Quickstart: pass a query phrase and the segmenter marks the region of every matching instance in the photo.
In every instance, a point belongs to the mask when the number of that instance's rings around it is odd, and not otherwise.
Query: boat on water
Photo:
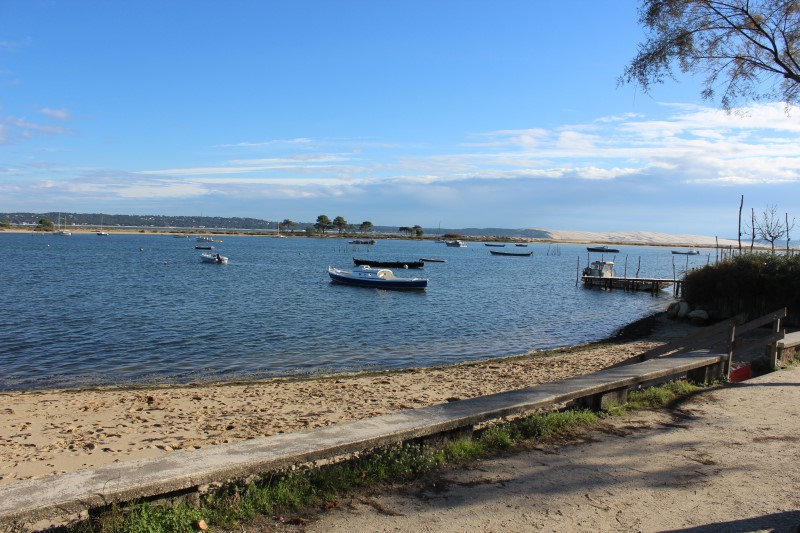
[[[105,231],[104,232],[103,223],[103,219],[101,216],[101,221],[99,229],[96,233],[96,235],[101,236],[109,236],[109,233]]]
[[[497,243],[484,243],[485,246],[490,247],[505,247],[505,244]]]
[[[436,258],[420,258],[420,261],[425,262],[435,262],[446,263],[447,261],[446,259]]]
[[[533,252],[532,251],[524,252],[516,252],[502,251],[490,250],[490,255],[507,256],[511,256],[524,257],[531,256]]]
[[[356,240],[351,240],[347,242],[350,244],[356,244],[369,245],[373,245],[377,242],[373,239],[363,240],[365,239],[354,239]]]
[[[612,253],[619,253],[619,249],[610,248],[607,246],[597,246],[595,247],[587,247],[587,251],[591,252]]]
[[[464,248],[467,247],[466,243],[460,240],[447,240],[449,241],[445,241],[445,245],[449,247],[460,247]]]
[[[364,259],[353,258],[354,264],[358,266],[365,265],[373,267],[386,268],[402,268],[415,269],[422,268],[425,263],[421,260],[404,260],[388,261]]]
[[[214,250],[214,246],[212,245],[198,245],[194,247],[196,248],[194,249],[203,250]]]
[[[681,255],[699,255],[701,251],[693,249],[683,251],[677,250],[672,250],[672,254]]]
[[[529,245],[522,243],[518,243],[514,245],[517,247],[526,247]]]
[[[201,236],[196,238],[196,241],[201,242],[214,242],[214,240],[212,237],[208,236]]]
[[[207,263],[224,264],[228,264],[228,257],[222,256],[218,253],[203,253],[200,257],[202,262]]]
[[[589,266],[585,267],[582,273],[583,282],[585,287],[596,287],[611,289],[615,288],[630,291],[643,291],[655,293],[662,288],[672,285],[674,281],[665,279],[633,278],[617,277],[615,274],[613,261],[598,260],[591,262]]]
[[[365,287],[398,290],[421,290],[427,287],[428,280],[423,278],[409,278],[397,277],[390,269],[376,269],[366,265],[362,265],[350,271],[339,269],[329,266],[328,271],[330,277],[333,282],[350,285]]]
[[[54,235],[61,236],[71,236],[72,232],[64,227],[66,224],[66,219],[65,219],[63,227],[62,224],[61,217],[59,212],[58,221],[58,230],[54,232]]]

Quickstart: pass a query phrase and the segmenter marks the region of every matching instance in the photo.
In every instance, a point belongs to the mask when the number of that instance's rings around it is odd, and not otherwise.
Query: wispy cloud
[[[42,108],[40,111],[41,114],[54,118],[61,120],[69,120],[71,117],[69,110],[65,109]]]

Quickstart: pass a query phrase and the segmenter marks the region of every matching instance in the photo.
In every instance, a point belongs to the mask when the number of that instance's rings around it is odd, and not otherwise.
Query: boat
[[[213,250],[215,246],[211,245],[198,245],[194,247],[196,248],[194,249],[201,250]]]
[[[592,262],[589,266],[585,267],[582,273],[583,281],[585,287],[615,288],[630,291],[645,291],[655,293],[662,288],[672,285],[674,281],[666,279],[634,278],[616,277],[614,270],[614,261],[597,260]]]
[[[109,236],[109,233],[104,231],[103,228],[103,219],[101,216],[101,222],[100,226],[99,231],[96,232],[96,235],[101,236]]]
[[[373,267],[392,268],[401,268],[416,269],[421,268],[425,265],[422,260],[417,261],[413,260],[407,261],[403,261],[399,260],[395,261],[385,261],[353,258],[354,263],[358,266],[365,265]]]
[[[367,265],[362,265],[350,271],[339,269],[329,266],[328,271],[331,280],[336,283],[365,287],[378,288],[397,290],[424,290],[427,286],[428,280],[423,278],[404,278],[395,276],[391,270],[387,269],[375,269]]]
[[[619,249],[610,248],[607,246],[598,246],[596,247],[587,247],[587,251],[591,252],[612,253],[619,253]]]
[[[524,252],[512,252],[502,251],[490,250],[490,254],[494,255],[505,256],[531,256],[533,252],[532,251]]]
[[[214,240],[212,237],[208,236],[201,236],[196,238],[196,241],[201,242],[214,242]]]
[[[691,250],[680,251],[676,250],[672,250],[672,254],[681,255],[699,255],[701,251],[693,249],[689,249]]]
[[[420,258],[420,261],[425,262],[435,262],[446,263],[447,261],[446,259],[436,258]]]
[[[460,240],[447,240],[449,241],[445,241],[445,245],[449,247],[467,247],[466,243]]]
[[[228,263],[228,257],[222,256],[218,253],[214,254],[215,253],[204,253],[200,255],[201,261],[205,263],[226,264]]]
[[[514,245],[517,247],[526,247],[529,245],[522,243],[518,243]]]
[[[484,243],[485,246],[490,247],[505,247],[505,244],[491,243]]]
[[[59,212],[58,219],[58,230],[54,232],[54,235],[61,236],[70,236],[72,235],[71,231],[63,227],[62,225],[60,213]],[[65,222],[66,224],[66,219]]]
[[[377,242],[373,239],[366,240],[362,239],[357,239],[355,240],[351,240],[347,242],[350,244],[356,244],[369,245],[373,245]]]

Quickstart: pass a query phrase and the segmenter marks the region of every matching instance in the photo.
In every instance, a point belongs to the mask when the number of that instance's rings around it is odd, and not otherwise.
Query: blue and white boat
[[[424,290],[427,286],[428,280],[424,278],[411,278],[397,277],[391,270],[382,268],[378,269],[366,265],[362,265],[350,271],[339,269],[329,266],[328,271],[330,277],[333,282],[350,285],[366,287],[400,290]]]

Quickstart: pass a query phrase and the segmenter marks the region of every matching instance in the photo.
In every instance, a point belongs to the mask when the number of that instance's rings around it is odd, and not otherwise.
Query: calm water
[[[582,289],[575,284],[578,259],[584,267],[588,257],[584,245],[559,245],[560,255],[547,255],[549,245],[529,245],[533,257],[493,257],[482,243],[469,243],[468,248],[449,248],[437,243],[381,240],[374,246],[350,245],[339,239],[224,237],[215,250],[230,257],[229,265],[201,264],[195,240],[161,235],[74,235],[70,237],[0,233],[3,317],[0,321],[0,390],[273,376],[367,369],[390,369],[447,364],[582,343],[607,337],[625,324],[667,307],[673,293],[665,291],[659,296]],[[353,256],[383,259],[437,257],[448,259],[448,263],[428,263],[424,269],[398,273],[422,275],[430,280],[427,292],[397,292],[332,285],[326,271],[328,265],[351,268]],[[672,277],[674,258],[680,270],[686,267],[686,256],[673,256],[668,248],[621,247],[616,259],[620,275],[627,257],[629,275],[641,260],[641,277]],[[690,266],[707,263],[707,254],[687,258]]]

